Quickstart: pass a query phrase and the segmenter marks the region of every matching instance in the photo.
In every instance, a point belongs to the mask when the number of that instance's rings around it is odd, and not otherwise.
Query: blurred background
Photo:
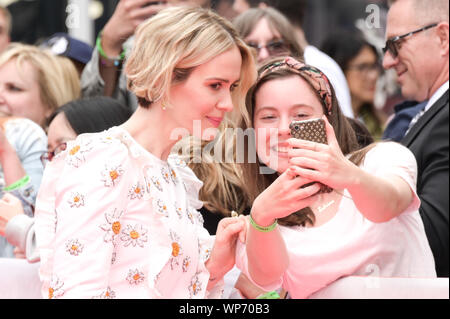
[[[103,27],[113,12],[119,0],[0,0],[0,4],[8,7],[13,17],[12,40],[32,44],[57,32],[66,32],[92,45],[97,34]],[[335,30],[339,28],[351,28],[365,20],[370,14],[367,10],[368,6],[375,4],[380,10],[381,27],[370,30],[382,38],[384,37],[384,21],[387,8],[387,0],[307,0],[307,12],[304,27],[308,41],[313,45],[319,46],[330,30]],[[217,4],[218,0],[212,0],[213,7]],[[220,0],[231,4],[233,0]],[[229,13],[230,17],[234,13]]]

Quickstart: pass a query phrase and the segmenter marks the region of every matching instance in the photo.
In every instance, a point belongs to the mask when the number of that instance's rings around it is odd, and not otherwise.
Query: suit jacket
[[[418,173],[417,192],[421,202],[420,213],[424,223],[426,233],[435,259],[437,276],[442,277],[449,277],[449,157],[449,90],[423,115],[402,140],[401,143],[410,149],[414,154],[416,158],[418,166]]]

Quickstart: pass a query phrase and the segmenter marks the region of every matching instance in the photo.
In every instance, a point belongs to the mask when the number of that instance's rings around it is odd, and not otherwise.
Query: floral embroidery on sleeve
[[[145,274],[141,272],[137,269],[131,270],[130,268],[128,275],[126,279],[129,283],[131,285],[137,285],[143,282],[145,278],[144,275]]]
[[[176,201],[174,205],[175,206],[175,210],[179,219],[182,219],[183,215],[183,211],[181,207],[179,206],[178,205]]]
[[[53,276],[51,280],[49,289],[48,294],[48,298],[51,299],[57,298],[63,295],[66,292],[61,288],[65,285],[64,284],[57,276]]]
[[[198,276],[200,274],[198,273],[192,277],[190,286],[188,287],[191,298],[196,295],[202,290],[201,287],[201,283]]]
[[[122,230],[120,239],[124,242],[124,246],[127,247],[131,244],[134,248],[137,245],[143,248],[144,248],[144,243],[147,242],[147,229],[146,229],[141,225],[136,224],[134,227],[130,225],[127,225],[125,229]]]
[[[191,263],[190,257],[188,256],[184,258],[182,268],[183,272],[187,272]]]
[[[193,224],[195,223],[194,221],[194,217],[192,213],[189,209],[186,209],[186,214],[191,223]]]
[[[74,256],[78,256],[83,251],[84,245],[80,243],[78,239],[73,239],[66,242],[66,251],[71,254],[70,255]]]
[[[160,199],[159,198],[156,202],[156,209],[158,213],[164,215],[165,217],[169,217],[169,212],[166,204]]]
[[[77,168],[83,163],[86,161],[85,156],[85,154],[89,152],[92,148],[92,146],[90,146],[90,141],[86,142],[88,143],[83,143],[83,141],[78,141],[78,139],[77,139],[74,144],[70,143],[68,148],[66,151],[67,153],[66,162],[70,165]]]
[[[114,209],[114,211],[105,214],[106,223],[100,226],[100,228],[106,232],[104,239],[105,242],[113,242],[115,237],[119,235],[122,227],[121,223],[119,221],[123,213],[123,211],[119,211],[118,209]]]
[[[105,187],[111,187],[115,186],[120,179],[124,172],[120,165],[108,166],[110,165],[105,165],[105,168],[101,173],[102,176],[101,181],[104,182]]]
[[[92,299],[115,299],[116,297],[116,293],[110,287],[106,287],[108,288],[98,296],[96,296]]]
[[[85,196],[79,192],[72,192],[70,195],[68,202],[71,208],[75,207],[78,208],[85,205]]]
[[[180,242],[180,238],[177,234],[172,231],[170,231],[170,237],[172,242],[171,247],[172,245],[172,252],[170,260],[171,268],[173,270],[175,266],[179,266],[179,260],[183,254],[183,251]]]

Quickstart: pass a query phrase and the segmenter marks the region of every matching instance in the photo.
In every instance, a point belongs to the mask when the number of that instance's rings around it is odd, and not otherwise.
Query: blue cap
[[[82,63],[87,64],[90,60],[92,55],[93,49],[90,45],[84,42],[79,40],[72,37],[66,33],[55,33],[41,44],[40,47],[50,49],[54,54],[59,55],[65,56],[72,59]]]

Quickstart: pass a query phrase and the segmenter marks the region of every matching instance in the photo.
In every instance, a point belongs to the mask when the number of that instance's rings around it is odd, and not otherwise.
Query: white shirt
[[[438,101],[449,88],[449,81],[447,80],[432,96],[429,101],[424,110],[426,111],[424,112],[428,111],[431,107],[433,105]]]
[[[336,96],[340,106],[341,110],[346,117],[354,118],[354,115],[352,107],[350,91],[348,85],[346,78],[342,70],[338,64],[329,56],[315,47],[310,45],[307,45],[304,51],[304,57],[306,64],[308,64],[318,68],[328,77],[332,85],[335,90]]]

